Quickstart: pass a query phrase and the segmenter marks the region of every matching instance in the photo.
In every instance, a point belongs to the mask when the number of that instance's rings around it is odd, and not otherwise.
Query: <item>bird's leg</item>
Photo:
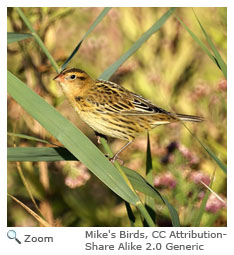
[[[114,162],[118,157],[119,154],[129,146],[132,142],[133,141],[130,141],[126,143],[113,157],[109,159],[113,164]]]
[[[102,144],[101,143],[100,139],[103,138],[107,140],[107,137],[106,136],[95,131],[94,130],[95,134],[96,138],[97,136],[97,140],[98,144]]]

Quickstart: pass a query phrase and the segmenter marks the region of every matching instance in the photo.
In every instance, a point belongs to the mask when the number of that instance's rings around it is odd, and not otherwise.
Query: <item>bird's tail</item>
[[[205,120],[203,117],[196,116],[190,115],[180,114],[176,113],[176,116],[182,121],[198,122],[201,122]]]

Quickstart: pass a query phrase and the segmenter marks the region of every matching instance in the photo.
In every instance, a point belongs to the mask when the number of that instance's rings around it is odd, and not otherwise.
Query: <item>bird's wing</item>
[[[148,115],[159,114],[172,115],[172,114],[163,109],[158,107],[148,100],[139,95],[127,90],[121,86],[117,84],[108,81],[98,80],[97,83],[97,89],[103,90],[102,93],[102,100],[98,100],[101,102],[98,106],[99,111],[103,113],[108,113],[113,112],[117,114],[118,113],[122,115]]]
[[[129,100],[131,103],[131,108],[129,109],[125,109],[125,112],[124,110],[123,114],[130,115],[144,115],[161,114],[166,114],[166,115],[170,114],[170,113],[163,109],[158,107],[148,100],[137,94],[130,92],[129,95],[130,96]]]

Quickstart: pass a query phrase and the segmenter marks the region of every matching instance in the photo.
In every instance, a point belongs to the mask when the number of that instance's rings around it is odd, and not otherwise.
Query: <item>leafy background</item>
[[[188,124],[189,129],[207,146],[211,149],[222,162],[226,163],[226,81],[222,73],[178,21],[177,16],[205,43],[204,35],[191,8],[177,8],[175,12],[160,29],[132,56],[116,72],[110,79],[129,89],[144,96],[165,109],[188,114],[195,114],[205,117],[206,121],[201,124]],[[109,189],[81,163],[76,161],[58,161],[56,162],[8,162],[8,193],[16,197],[29,208],[36,209],[22,181],[22,171],[42,214],[51,226],[129,226],[129,218],[123,201]],[[226,200],[226,176],[182,124],[171,124],[171,125],[159,127],[150,133],[153,183],[161,193],[176,209],[182,226],[193,226],[195,214],[199,213],[207,189],[201,182],[209,185],[214,174],[212,189],[221,199],[211,193],[206,204],[200,226],[226,226],[226,210],[224,201]],[[86,70],[93,78],[97,77],[128,50],[135,41],[157,20],[166,12],[167,8],[112,8],[105,17],[85,40],[76,55],[68,65]],[[31,37],[25,40],[8,45],[8,69],[85,133],[100,149],[92,130],[80,120],[65,99],[60,88],[52,79],[56,73],[44,53]],[[22,8],[24,13],[55,60],[61,66],[87,31],[103,8]],[[59,144],[57,140],[49,133],[16,102],[8,95],[8,132],[28,135]],[[193,8],[196,14],[226,63],[226,8]],[[146,150],[147,142],[146,135],[142,134],[121,156],[127,167],[145,176],[146,166]],[[8,198],[8,226],[39,226],[38,221],[19,204]],[[8,8],[8,32],[29,33],[28,29],[14,8]],[[40,147],[51,146],[37,141],[8,135],[8,147]],[[155,203],[158,226],[171,226],[167,207],[158,199]],[[124,141],[109,139],[111,147],[115,152],[124,145]],[[135,226],[142,226],[141,215],[132,207],[135,217]]]

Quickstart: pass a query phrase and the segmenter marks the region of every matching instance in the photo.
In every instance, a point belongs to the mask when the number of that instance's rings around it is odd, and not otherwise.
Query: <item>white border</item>
[[[6,162],[7,154],[7,150],[6,152],[7,144],[7,87],[7,72],[6,74],[7,66],[7,36],[6,38],[7,30],[7,18],[6,7],[3,7],[3,3],[0,3],[0,46],[0,78],[1,76],[0,83],[1,83],[0,88],[0,114],[1,118],[0,125],[0,167],[1,171],[0,186],[0,207],[2,208],[0,211],[0,226],[6,228],[7,224],[7,212],[6,208],[7,204],[7,182],[6,184],[7,176],[7,160]],[[2,240],[2,230],[0,233],[0,240]]]
[[[135,252],[131,251],[119,252],[85,252],[81,249],[85,242],[84,235],[85,228],[17,228],[18,239],[27,233],[39,236],[52,235],[56,236],[56,241],[52,244],[39,244],[35,243],[26,245],[19,246],[14,240],[10,240],[6,237],[7,229],[6,224],[7,220],[6,197],[6,192],[7,188],[6,181],[7,174],[6,173],[7,168],[6,159],[6,112],[7,114],[6,96],[7,92],[6,87],[7,82],[6,73],[7,66],[6,57],[6,34],[7,30],[6,7],[10,6],[29,7],[47,6],[50,7],[65,7],[69,6],[80,7],[92,7],[90,6],[105,7],[109,6],[116,7],[120,6],[125,7],[133,7],[140,6],[145,7],[152,6],[165,7],[169,6],[182,7],[219,7],[228,6],[228,99],[228,164],[229,168],[228,179],[228,228],[195,228],[199,232],[205,230],[227,232],[229,237],[226,240],[218,241],[205,240],[209,248],[209,252],[188,251],[182,252],[162,252],[157,251],[153,252],[143,252],[147,254],[221,254],[222,251],[228,255],[233,253],[233,247],[230,247],[234,239],[234,226],[232,218],[234,214],[234,206],[231,189],[233,189],[233,181],[234,177],[233,170],[232,154],[234,153],[234,139],[232,130],[234,130],[233,111],[234,107],[233,103],[234,87],[233,70],[233,61],[234,57],[233,52],[234,39],[233,38],[233,12],[232,1],[216,0],[179,0],[175,1],[167,0],[154,1],[144,0],[131,2],[131,1],[88,1],[84,2],[69,0],[51,0],[43,1],[35,0],[31,1],[27,0],[0,0],[0,74],[1,80],[0,89],[0,114],[1,118],[0,131],[0,162],[1,166],[0,191],[0,238],[1,250],[5,251],[9,254],[42,254],[43,251],[46,254],[54,253],[59,254],[65,254],[65,252],[80,254],[139,254],[144,251]],[[102,232],[114,228],[101,228]],[[136,240],[137,243],[141,243],[141,240]],[[153,230],[147,229],[146,233]],[[166,228],[160,228],[161,231]],[[113,229],[118,231],[118,228]],[[131,231],[131,229],[125,229]]]
[[[34,0],[32,1],[28,0],[24,0],[20,1],[16,0],[6,1],[8,0],[2,0],[7,6],[18,7],[36,7],[40,6],[53,7],[65,7],[69,6],[78,7],[132,7],[188,7],[222,7],[227,6],[228,2],[227,0],[173,0],[154,0],[156,1],[148,0],[133,0],[135,1],[127,0],[121,0],[117,1],[105,0],[98,1],[92,0],[86,1],[66,0],[50,0],[46,1]]]

